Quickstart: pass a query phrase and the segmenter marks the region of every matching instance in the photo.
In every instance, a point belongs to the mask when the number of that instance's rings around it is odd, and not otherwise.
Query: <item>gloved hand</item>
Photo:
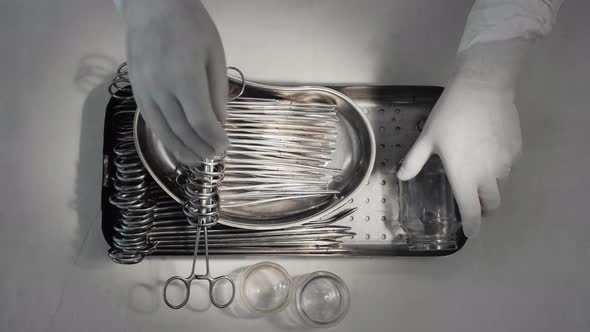
[[[221,153],[225,150],[228,140],[222,125],[225,119],[228,85],[225,56],[220,36],[212,20],[199,0],[122,0],[122,10],[128,24],[127,41],[127,52],[129,73],[135,97],[141,112],[147,123],[170,151],[182,162],[188,165],[195,163],[199,158]]]
[[[404,182],[416,176],[432,153],[439,155],[442,161],[461,213],[464,232],[468,237],[476,235],[480,227],[482,211],[489,211],[498,208],[500,204],[500,195],[497,181],[507,176],[514,161],[521,151],[522,140],[518,114],[514,104],[514,87],[519,65],[530,43],[526,40],[517,39],[506,41],[488,43],[474,46],[460,55],[457,72],[433,109],[420,136],[407,155],[398,173],[398,178]]]

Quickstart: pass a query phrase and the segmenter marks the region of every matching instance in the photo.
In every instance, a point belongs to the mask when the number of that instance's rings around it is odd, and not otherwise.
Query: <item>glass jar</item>
[[[292,279],[285,269],[281,265],[271,262],[260,262],[247,268],[241,273],[237,283],[238,293],[238,304],[242,312],[247,314],[243,316],[257,317],[279,312],[285,308],[291,301],[293,292],[292,285]]]
[[[333,326],[342,321],[347,314],[350,306],[350,293],[344,281],[338,276],[330,272],[322,271],[318,271],[295,278],[294,304],[290,306],[290,310],[295,312],[298,319],[303,325],[313,328],[325,328]]]
[[[401,226],[406,233],[408,246],[411,251],[449,250],[457,248],[456,233],[460,226],[455,207],[455,203],[451,187],[446,176],[442,162],[438,156],[432,156],[417,176],[409,181],[401,181],[399,185],[400,214],[399,219]]]

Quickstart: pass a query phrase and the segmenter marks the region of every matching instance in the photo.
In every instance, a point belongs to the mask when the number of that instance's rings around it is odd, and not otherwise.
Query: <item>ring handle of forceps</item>
[[[210,276],[204,275],[194,275],[189,278],[185,278],[178,276],[174,276],[168,279],[165,284],[163,291],[163,297],[166,305],[173,309],[179,309],[183,307],[187,304],[190,297],[190,286],[193,280],[207,280],[209,283],[209,294],[210,300],[213,305],[218,308],[225,308],[229,306],[233,301],[235,297],[235,284],[232,279],[226,276],[222,276],[214,278]],[[179,304],[175,305],[169,302],[167,295],[167,289],[170,284],[176,280],[180,281],[185,287],[184,297],[183,301]],[[220,303],[216,301],[213,292],[215,285],[219,282],[224,280],[227,281],[231,284],[231,296],[229,300],[224,303]]]
[[[179,309],[183,307],[187,304],[190,297],[190,286],[191,282],[196,278],[193,276],[189,278],[183,278],[179,276],[173,276],[166,281],[163,291],[163,295],[164,301],[169,308],[175,309]],[[176,280],[177,280],[184,284],[185,291],[184,292],[184,299],[180,304],[176,305],[169,302],[167,294],[167,289],[170,284]]]
[[[234,281],[230,278],[226,276],[221,276],[214,278],[210,276],[197,276],[197,280],[207,280],[209,283],[209,294],[210,300],[213,305],[218,308],[225,308],[229,306],[233,302],[235,295],[235,286]],[[231,286],[231,296],[228,301],[224,303],[220,303],[216,301],[213,293],[215,286],[218,282],[225,281],[229,282]]]
[[[228,69],[226,70],[232,70],[238,73],[239,77],[240,75],[241,85],[240,90],[238,94],[229,98],[229,101],[232,101],[240,97],[241,97],[244,92],[246,87],[246,83],[245,76],[242,71],[239,68],[231,66],[226,68]]]

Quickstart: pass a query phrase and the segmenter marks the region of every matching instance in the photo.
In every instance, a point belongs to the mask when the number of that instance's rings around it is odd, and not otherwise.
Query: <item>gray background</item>
[[[0,5],[0,170],[0,329],[4,331],[175,331],[281,330],[281,321],[265,319],[242,321],[214,308],[207,308],[207,300],[194,296],[189,309],[174,311],[166,308],[161,299],[160,284],[174,273],[186,274],[189,262],[185,259],[150,259],[132,267],[111,264],[101,232],[99,203],[103,115],[107,98],[102,84],[124,58],[124,26],[109,0],[2,1]],[[589,1],[569,0],[563,6],[553,33],[534,47],[519,84],[517,104],[520,110],[526,149],[509,182],[503,185],[503,208],[483,224],[482,234],[454,256],[443,258],[276,259],[294,275],[325,268],[342,276],[352,290],[352,305],[348,316],[334,331],[590,331],[589,251],[587,210],[590,206],[589,109],[590,46],[588,34]],[[399,0],[343,1],[327,0],[271,1],[206,1],[222,35],[230,64],[242,68],[250,79],[272,82],[356,83],[444,85],[452,66],[455,51],[472,1],[407,1]],[[216,259],[212,266],[217,274],[261,260],[255,257]],[[205,295],[198,287],[193,295]]]

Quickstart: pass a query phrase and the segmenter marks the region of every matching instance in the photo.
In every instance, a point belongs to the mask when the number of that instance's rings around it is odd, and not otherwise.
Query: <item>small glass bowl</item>
[[[297,287],[295,291],[295,304],[297,312],[304,324],[310,327],[318,327],[325,328],[333,326],[340,322],[347,315],[350,304],[350,294],[348,288],[342,279],[333,273],[322,271],[318,271],[303,276],[297,283]]]
[[[286,270],[281,266],[272,262],[260,262],[249,267],[241,274],[239,282],[240,302],[245,310],[251,314],[257,316],[265,315],[282,311],[291,301],[293,292],[292,285],[292,279]]]

